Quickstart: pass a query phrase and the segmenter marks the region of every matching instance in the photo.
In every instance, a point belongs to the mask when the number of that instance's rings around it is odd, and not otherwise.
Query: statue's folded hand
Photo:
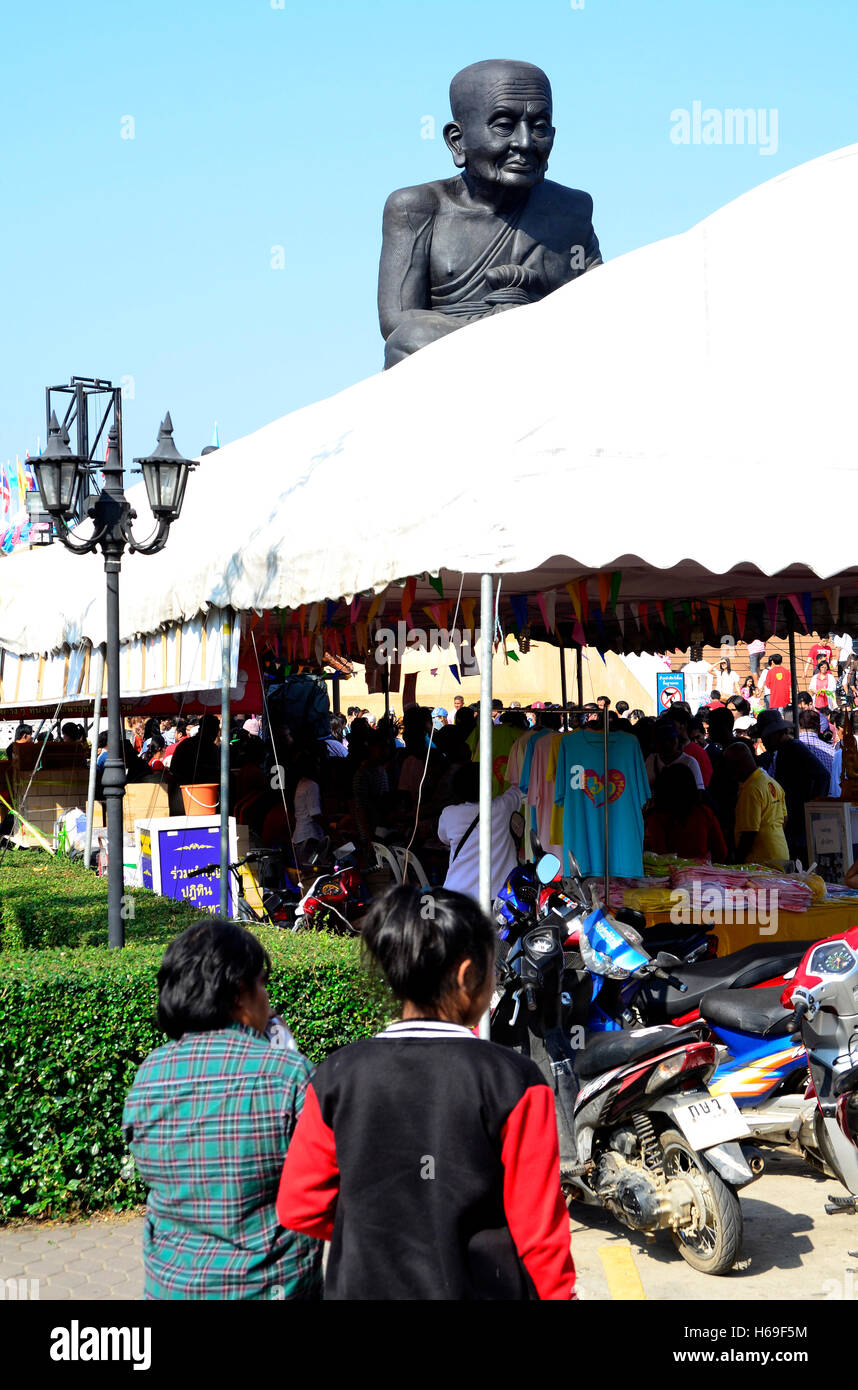
[[[493,312],[530,303],[543,298],[546,292],[546,287],[537,272],[523,265],[510,264],[494,267],[488,270],[485,277],[489,292],[484,298],[484,302],[492,307]]]

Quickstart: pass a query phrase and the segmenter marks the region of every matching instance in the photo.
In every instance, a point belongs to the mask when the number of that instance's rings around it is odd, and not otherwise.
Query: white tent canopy
[[[506,591],[547,588],[590,570],[623,568],[623,598],[772,593],[771,575],[783,593],[858,578],[850,520],[856,505],[855,324],[858,320],[858,144],[774,178],[680,235],[619,258],[531,306],[491,317],[452,335],[392,370],[279,420],[203,459],[188,485],[184,514],[158,557],[125,559],[121,593],[121,635],[155,631],[165,621],[190,618],[211,605],[242,610],[288,607],[377,588],[402,577],[447,569],[466,574],[466,595],[479,592],[479,573],[503,574]],[[47,652],[67,643],[104,641],[103,577],[99,560],[74,558],[55,547],[9,557],[0,566],[0,645],[18,652]]]

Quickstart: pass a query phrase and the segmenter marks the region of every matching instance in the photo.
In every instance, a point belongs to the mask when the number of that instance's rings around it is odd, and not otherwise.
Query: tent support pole
[[[606,707],[602,712],[604,759],[604,788],[603,792],[604,802],[604,879],[605,883],[604,902],[606,909],[609,903],[610,882],[609,863],[610,838],[609,821],[609,719],[608,710]]]
[[[229,918],[229,781],[230,759],[230,694],[232,627],[232,610],[226,607],[223,611],[222,629],[221,737],[220,748],[220,893],[219,910],[221,917]]]
[[[491,862],[493,742],[492,706],[492,640],[494,632],[493,593],[492,575],[484,574],[481,578],[481,604],[480,677],[481,683],[479,741],[481,750],[479,768],[479,878],[480,906],[490,917],[492,903],[491,882]],[[488,1013],[480,1020],[479,1031],[480,1037],[488,1039],[490,1035],[490,1022]]]
[[[798,687],[796,666],[795,637],[794,630],[791,626],[788,635],[788,652],[789,656],[792,704],[792,715],[794,727],[794,736],[797,741],[799,737],[798,702]]]
[[[579,644],[577,648],[577,701],[579,706],[583,706],[583,645]]]
[[[561,702],[563,710],[562,722],[564,729],[568,727],[566,710],[567,702],[566,657],[565,646],[561,640],[559,647],[560,666]]]
[[[91,862],[95,793],[97,772],[98,744],[102,696],[104,661],[104,648],[100,647],[95,655],[94,672],[95,689],[92,728],[91,750],[86,815],[84,866],[89,869]]]

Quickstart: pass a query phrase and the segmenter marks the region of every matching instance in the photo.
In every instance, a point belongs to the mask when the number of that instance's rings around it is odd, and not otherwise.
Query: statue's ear
[[[463,132],[461,126],[454,121],[444,125],[443,132],[444,139],[453,156],[454,163],[457,168],[464,168],[466,161],[466,157],[462,145]]]

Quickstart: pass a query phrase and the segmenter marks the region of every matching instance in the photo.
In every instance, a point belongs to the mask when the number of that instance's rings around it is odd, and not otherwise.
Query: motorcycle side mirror
[[[511,835],[516,844],[520,844],[524,836],[525,824],[523,815],[519,812],[511,813],[509,825]]]
[[[668,952],[660,951],[656,957],[656,965],[661,968],[669,968],[682,964],[681,959]]]
[[[556,855],[548,853],[543,855],[539,860],[536,866],[537,877],[544,886],[554,882],[561,872],[562,866]]]

